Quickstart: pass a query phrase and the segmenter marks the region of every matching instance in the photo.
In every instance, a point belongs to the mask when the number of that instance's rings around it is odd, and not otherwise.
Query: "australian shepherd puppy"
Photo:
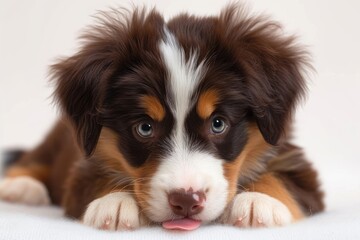
[[[82,45],[78,52],[52,66],[52,74],[55,85],[55,98],[65,113],[43,142],[33,150],[25,153],[7,168],[5,177],[0,184],[0,198],[6,201],[37,205],[53,203],[63,207],[67,216],[80,220],[85,224],[99,229],[118,230],[134,229],[151,224],[160,224],[167,229],[194,229],[203,224],[214,222],[242,227],[277,226],[287,224],[323,210],[324,206],[316,172],[304,157],[301,149],[289,143],[292,116],[295,106],[304,95],[306,70],[309,66],[307,52],[297,44],[295,37],[283,36],[279,24],[261,16],[251,17],[239,4],[227,6],[218,16],[202,17],[182,14],[166,22],[156,10],[113,10],[99,15],[98,24],[88,29],[82,36]]]

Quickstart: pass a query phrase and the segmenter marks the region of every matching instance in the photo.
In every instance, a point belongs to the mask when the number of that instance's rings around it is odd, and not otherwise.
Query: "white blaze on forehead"
[[[149,206],[146,210],[148,217],[154,221],[160,222],[180,217],[174,215],[168,203],[168,193],[181,189],[188,189],[192,188],[194,192],[198,191],[202,191],[206,193],[206,198],[203,211],[192,217],[207,222],[213,220],[220,215],[225,207],[228,193],[228,184],[223,174],[222,161],[211,154],[193,147],[189,148],[189,140],[185,131],[185,120],[194,103],[190,100],[206,70],[204,66],[204,61],[198,64],[197,54],[191,54],[186,62],[184,51],[170,32],[166,29],[164,38],[160,43],[159,49],[168,73],[168,84],[167,89],[172,98],[170,104],[176,123],[171,136],[168,153],[162,160],[150,182],[150,197],[148,201]]]
[[[160,43],[160,52],[164,61],[168,74],[169,81],[168,90],[173,98],[172,101],[172,109],[176,122],[176,127],[174,133],[174,140],[173,144],[185,148],[186,138],[184,128],[185,119],[189,111],[193,105],[191,98],[203,75],[205,70],[204,63],[203,61],[198,65],[198,58],[196,52],[191,53],[189,59],[186,60],[184,51],[177,41],[174,35],[170,33],[167,29],[164,29],[165,34],[164,38]]]

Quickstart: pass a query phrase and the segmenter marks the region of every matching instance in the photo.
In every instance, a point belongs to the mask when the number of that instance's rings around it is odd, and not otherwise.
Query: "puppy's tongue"
[[[188,218],[182,218],[184,219],[179,219],[166,221],[162,223],[163,228],[171,230],[184,230],[188,231],[197,229],[201,224],[201,221],[195,220]]]

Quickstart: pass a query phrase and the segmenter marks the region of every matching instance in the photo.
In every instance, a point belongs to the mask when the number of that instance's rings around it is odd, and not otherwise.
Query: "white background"
[[[299,34],[301,42],[307,45],[312,53],[317,73],[313,74],[309,83],[309,92],[307,101],[298,108],[295,127],[294,142],[305,148],[307,155],[318,169],[327,195],[328,210],[355,203],[360,201],[360,160],[359,156],[360,140],[360,16],[360,1],[356,0],[337,1],[333,0],[251,0],[247,1],[254,12],[264,12],[271,15],[285,26],[285,32]],[[48,81],[47,74],[48,66],[59,56],[68,55],[74,52],[77,45],[76,38],[82,28],[94,20],[90,17],[98,10],[105,10],[110,6],[132,6],[126,1],[80,0],[31,0],[0,0],[0,150],[18,146],[30,148],[37,144],[55,121],[57,112],[51,98],[52,88]],[[154,6],[168,18],[183,10],[188,12],[206,15],[217,14],[227,1],[206,0],[208,1],[186,0],[162,0],[160,1],[133,1],[135,6],[142,2],[149,6]]]

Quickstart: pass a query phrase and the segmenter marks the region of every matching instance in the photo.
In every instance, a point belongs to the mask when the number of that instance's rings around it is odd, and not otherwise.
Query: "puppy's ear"
[[[108,12],[100,12],[97,16],[98,24],[89,29],[81,36],[82,46],[78,52],[71,57],[62,60],[58,63],[52,66],[51,73],[55,83],[55,97],[62,109],[69,117],[73,123],[77,132],[78,141],[83,148],[86,154],[89,155],[93,152],[98,140],[101,130],[102,115],[104,110],[103,103],[107,95],[108,85],[113,84],[112,79],[115,73],[118,73],[130,68],[129,61],[138,57],[135,53],[142,53],[147,48],[149,44],[154,44],[155,40],[150,41],[160,27],[158,26],[163,26],[163,19],[154,9],[150,11],[135,8],[134,10],[120,9],[113,9]]]
[[[306,51],[302,48],[296,45],[294,37],[286,37],[282,36],[279,24],[270,21],[264,17],[249,17],[245,10],[241,7],[232,5],[223,12],[220,18],[221,23],[225,32],[223,35],[230,49],[228,50],[235,53],[235,60],[241,72],[245,76],[243,80],[245,85],[247,97],[249,101],[248,104],[260,130],[265,140],[272,145],[276,145],[278,141],[283,134],[297,102],[304,94],[306,89],[304,77],[304,69],[311,67],[308,62],[309,57]]]
[[[105,15],[99,18],[99,25],[88,30],[85,34],[81,36],[82,46],[78,52],[73,56],[59,61],[58,63],[51,66],[51,72],[55,85],[55,99],[63,110],[73,123],[77,133],[78,141],[88,156],[92,153],[97,143],[101,130],[101,126],[98,121],[101,107],[104,97],[108,80],[115,72],[117,67],[121,65],[124,60],[125,52],[120,50],[126,49],[124,46],[127,36],[124,24],[115,18]],[[117,14],[115,11],[111,14]]]
[[[110,60],[99,46],[95,48],[88,46],[79,53],[52,66],[53,73],[56,77],[56,86],[55,95],[62,108],[74,125],[77,132],[78,140],[80,144],[84,149],[87,155],[91,154],[97,142],[101,130],[101,126],[98,122],[98,109],[100,108],[104,93],[104,86],[108,77],[113,73],[112,64]]]

